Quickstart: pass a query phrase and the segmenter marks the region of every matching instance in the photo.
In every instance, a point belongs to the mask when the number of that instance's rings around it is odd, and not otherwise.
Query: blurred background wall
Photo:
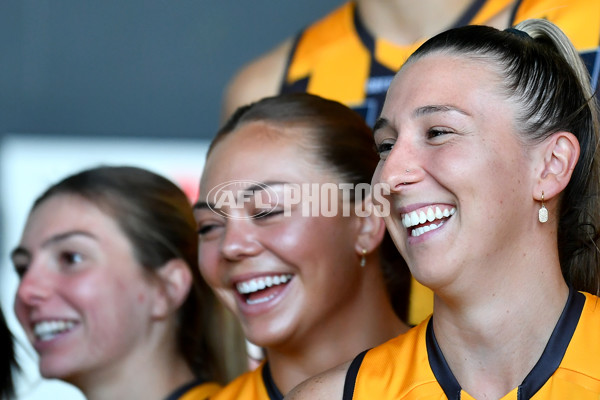
[[[83,399],[79,392],[66,384],[41,379],[38,375],[35,354],[28,345],[12,310],[17,279],[8,258],[11,250],[17,245],[31,203],[48,185],[75,171],[100,164],[127,164],[145,167],[167,176],[182,186],[193,201],[204,160],[207,142],[218,129],[221,97],[225,84],[239,67],[341,4],[343,0],[310,0],[298,1],[276,0],[194,0],[104,0],[100,1],[62,0],[3,0],[0,5],[0,304],[19,343],[19,360],[25,369],[18,382],[19,399]]]

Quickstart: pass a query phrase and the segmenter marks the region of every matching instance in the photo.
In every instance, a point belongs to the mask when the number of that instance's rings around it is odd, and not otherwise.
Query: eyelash
[[[427,131],[427,136],[430,140],[431,139],[441,136],[442,135],[453,133],[449,130],[437,128],[432,128]]]
[[[381,156],[381,155],[390,151],[393,149],[394,143],[387,142],[376,145],[375,148],[376,152]]]
[[[215,228],[216,228],[217,225],[213,224],[209,224],[211,225],[206,225],[202,226],[197,229],[197,233],[199,236],[203,236],[206,235]]]
[[[256,220],[264,219],[276,216],[281,214],[285,211],[281,210],[267,210],[269,211],[264,211],[257,214],[252,217],[252,219],[258,219]]]

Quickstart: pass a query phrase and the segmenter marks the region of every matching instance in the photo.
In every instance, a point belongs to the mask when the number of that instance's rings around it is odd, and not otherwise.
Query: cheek
[[[219,285],[221,272],[220,269],[221,262],[223,261],[219,248],[219,244],[217,240],[212,240],[212,241],[201,243],[199,245],[199,251],[198,255],[200,272],[203,277],[210,287],[214,287]]]
[[[29,325],[27,315],[26,307],[22,301],[20,300],[18,296],[15,298],[14,307],[14,311],[17,318],[20,323],[27,332],[29,329]]]

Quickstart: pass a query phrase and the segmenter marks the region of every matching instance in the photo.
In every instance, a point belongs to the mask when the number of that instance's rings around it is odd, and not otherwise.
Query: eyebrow
[[[457,112],[463,115],[470,116],[470,114],[463,110],[455,106],[442,104],[444,105],[430,105],[419,107],[413,112],[413,116],[417,117],[436,113],[451,112]],[[379,130],[384,128],[390,126],[389,120],[383,117],[378,118],[373,127],[373,135]]]
[[[373,127],[373,135],[378,130],[386,127],[390,125],[388,120],[385,118],[381,117],[377,119]]]
[[[51,237],[42,243],[42,248],[47,247],[58,242],[66,240],[74,236],[84,236],[93,239],[97,240],[96,236],[88,232],[84,231],[69,231],[64,233],[58,234]],[[17,246],[11,253],[10,257],[13,259],[16,257],[21,256],[30,257],[31,255],[29,250],[22,246]]]
[[[284,185],[290,182],[278,181],[266,181],[266,182],[254,184],[242,190],[245,192],[250,192],[254,193],[263,190],[265,190],[265,186],[269,186]],[[213,209],[215,208],[215,204],[204,201],[198,200],[193,206],[193,210]]]
[[[436,113],[451,112],[457,112],[461,114],[469,116],[470,114],[463,110],[455,106],[450,105],[446,105],[430,105],[419,107],[413,112],[413,116],[422,116]]]

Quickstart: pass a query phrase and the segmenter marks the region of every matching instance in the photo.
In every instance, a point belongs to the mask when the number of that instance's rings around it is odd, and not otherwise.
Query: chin
[[[73,375],[72,369],[65,366],[54,365],[47,363],[42,362],[40,365],[40,373],[43,378],[50,379],[58,379],[69,382],[73,380],[69,378]]]
[[[287,332],[287,329],[281,327],[278,329],[262,325],[259,327],[254,327],[257,329],[245,329],[245,334],[248,340],[258,346],[266,348],[274,348],[279,347],[288,343],[291,337]]]

